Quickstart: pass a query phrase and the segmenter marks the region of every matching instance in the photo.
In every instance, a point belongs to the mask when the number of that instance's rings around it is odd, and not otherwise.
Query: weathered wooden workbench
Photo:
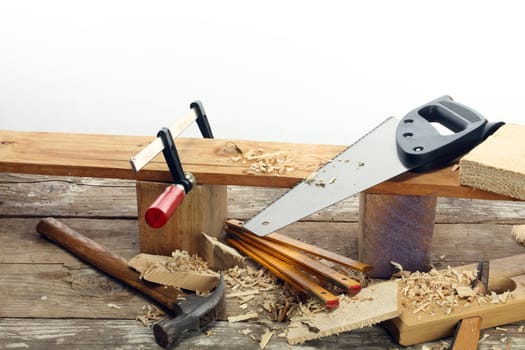
[[[125,180],[26,175],[0,173],[0,349],[157,349],[151,330],[134,320],[151,301],[81,262],[71,255],[38,235],[34,228],[41,217],[53,216],[127,258],[139,252],[135,187],[134,181]],[[455,266],[466,263],[524,253],[525,248],[514,242],[510,233],[513,224],[525,224],[525,205],[521,202],[463,199],[439,198],[432,247],[432,260],[438,267]],[[357,257],[358,198],[351,198],[302,222],[291,225],[282,232],[351,257]],[[289,346],[284,338],[274,337],[267,348],[328,349],[401,349],[379,325],[306,343],[296,347]],[[179,349],[255,349],[258,343],[239,332],[249,327],[255,336],[262,334],[269,324],[260,322],[234,323],[219,321],[212,325],[212,336],[202,334],[187,339],[180,345]],[[246,219],[280,193],[281,189],[241,187],[228,187],[228,217]],[[495,329],[485,330],[481,333],[491,335],[480,345],[480,349],[507,349],[507,343],[511,343],[511,349],[525,349],[525,333],[518,331],[522,323],[504,326],[506,331]],[[441,348],[441,340],[406,348],[419,349]],[[278,329],[285,325],[273,324]]]

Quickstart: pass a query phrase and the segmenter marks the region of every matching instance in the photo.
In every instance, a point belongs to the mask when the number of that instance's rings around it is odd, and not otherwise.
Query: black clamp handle
[[[205,112],[203,104],[198,99],[190,104],[190,108],[193,109],[197,116],[196,122],[197,122],[199,129],[201,133],[204,138],[214,138],[211,128],[209,124],[207,116]]]
[[[160,137],[164,146],[163,154],[173,179],[174,184],[178,184],[183,185],[186,194],[192,189],[194,184],[191,179],[192,175],[188,173],[184,173],[182,165],[171,133],[168,128],[164,127],[157,133],[157,137]],[[214,138],[204,107],[201,101],[197,100],[190,104],[190,108],[193,109],[197,117],[196,122],[203,137],[206,138]]]
[[[157,137],[161,139],[163,146],[163,154],[173,180],[173,185],[168,186],[165,190],[152,204],[145,212],[145,219],[148,225],[154,228],[162,227],[168,220],[176,209],[182,202],[186,194],[191,191],[196,184],[196,180],[193,174],[184,172],[174,141],[173,137],[169,129],[164,127],[157,133]],[[201,101],[194,101],[190,106],[194,111],[196,115],[196,121],[204,138],[214,138]]]

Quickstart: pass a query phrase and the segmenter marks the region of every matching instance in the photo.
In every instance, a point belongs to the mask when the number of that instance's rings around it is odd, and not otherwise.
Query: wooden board
[[[500,293],[511,290],[512,294],[505,303],[472,303],[469,307],[465,307],[460,304],[449,314],[439,312],[433,315],[422,313],[416,313],[402,308],[399,317],[385,323],[386,327],[401,345],[410,345],[441,338],[452,335],[458,322],[462,319],[481,315],[482,321],[481,328],[487,328],[507,324],[518,321],[525,320],[525,254],[490,260],[488,289]],[[475,265],[468,265],[455,268],[458,272],[477,269]]]
[[[73,256],[35,233],[35,226],[41,217],[53,216],[128,259],[139,252],[135,185],[135,181],[73,177],[45,176],[0,173],[0,313],[0,348],[63,349],[152,349],[157,348],[151,330],[134,319],[143,314],[142,307],[151,301],[80,262]],[[463,265],[472,262],[523,253],[525,249],[513,240],[511,233],[514,224],[525,224],[525,205],[521,202],[471,200],[455,198],[439,198],[431,252],[432,263],[439,267]],[[354,197],[309,218],[283,229],[281,233],[352,258],[357,258],[358,214],[358,198]],[[286,337],[280,336],[287,324],[262,321],[231,323],[220,321],[210,325],[211,336],[199,333],[184,340],[176,349],[211,349],[220,350],[256,348],[261,335],[269,328],[276,331],[266,350],[288,348]],[[401,348],[382,327],[373,326],[315,340],[292,347],[297,350],[322,349],[397,349]],[[271,188],[228,187],[228,217],[244,220],[279,195],[284,190]],[[503,326],[504,330],[492,328],[483,330],[481,334],[491,336],[480,344],[479,350],[506,349],[506,343],[511,343],[513,349],[525,349],[525,332],[521,329],[525,321]],[[242,310],[236,298],[226,298],[226,310],[230,316],[258,309],[262,305],[250,304],[248,310]],[[447,338],[404,348],[408,350],[438,349],[451,338]],[[122,308],[117,309],[107,304],[116,304]],[[240,332],[251,330],[249,336]],[[101,314],[105,319],[96,319]]]
[[[136,175],[131,169],[129,159],[155,138],[153,137],[113,135],[102,135],[4,131],[0,132],[0,172],[9,172],[51,175],[84,176],[170,182],[171,178],[163,159],[160,155]],[[233,185],[288,188],[293,186],[344,149],[347,146],[280,143],[236,140],[177,138],[176,142],[181,160],[185,171],[191,172],[196,176],[199,183],[206,184]],[[426,174],[406,173],[372,188],[367,192],[386,194],[427,195],[451,197],[498,199],[507,199],[504,196],[459,185],[458,173],[447,168]],[[293,160],[296,169],[283,175],[264,174],[250,175],[249,164],[234,161],[230,152],[225,151],[227,142],[233,142],[244,150],[263,148],[266,153],[281,152]]]
[[[460,161],[460,182],[461,184],[523,200],[525,200],[525,126],[521,125],[509,125],[503,126],[498,130],[484,142],[475,148]]]

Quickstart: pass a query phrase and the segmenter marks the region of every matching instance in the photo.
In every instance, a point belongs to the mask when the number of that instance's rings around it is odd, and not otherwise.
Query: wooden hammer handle
[[[180,292],[176,288],[157,285],[143,280],[139,278],[139,274],[130,268],[126,260],[122,257],[110,251],[106,248],[69,227],[54,218],[45,218],[40,221],[36,228],[39,233],[68,250],[76,256],[86,262],[94,266],[100,270],[132,287],[155,300],[169,309],[173,310]]]

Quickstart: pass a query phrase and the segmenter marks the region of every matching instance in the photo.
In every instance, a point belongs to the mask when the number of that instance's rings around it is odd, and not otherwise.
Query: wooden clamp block
[[[375,267],[367,275],[378,278],[388,278],[397,271],[391,262],[399,263],[407,271],[428,271],[430,267],[430,253],[435,217],[437,198],[433,196],[409,196],[360,193],[359,232],[358,239],[359,259]]]
[[[164,226],[160,228],[152,228],[145,222],[144,215],[146,210],[165,189],[169,184],[160,182],[138,181],[136,182],[140,250],[143,253],[169,255],[177,249],[188,251],[192,254],[201,254],[201,236],[202,232],[212,236],[218,237],[222,230],[227,214],[227,186],[205,184],[196,186],[186,196],[184,200]]]

